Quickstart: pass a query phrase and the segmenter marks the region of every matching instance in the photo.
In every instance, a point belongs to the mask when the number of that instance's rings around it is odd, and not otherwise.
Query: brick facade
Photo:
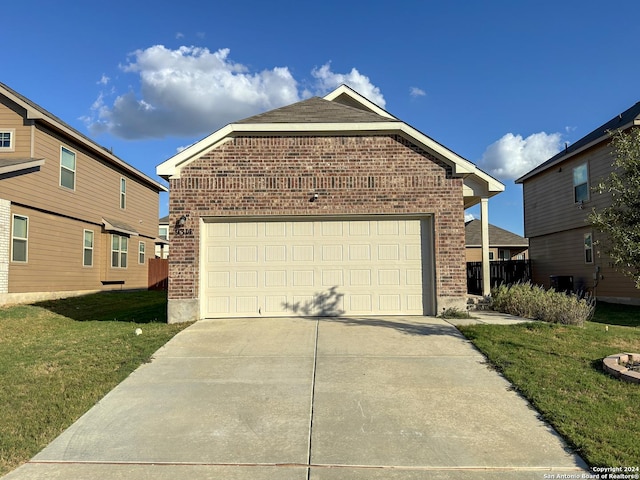
[[[374,136],[249,136],[233,138],[183,167],[178,178],[170,179],[170,224],[172,228],[183,214],[188,218],[182,232],[172,231],[169,300],[197,300],[199,289],[199,217],[318,216],[373,214],[433,214],[436,281],[436,298],[462,299],[466,294],[465,235],[462,178],[452,178],[450,167],[395,134]],[[314,193],[318,195],[318,201],[309,201]]]

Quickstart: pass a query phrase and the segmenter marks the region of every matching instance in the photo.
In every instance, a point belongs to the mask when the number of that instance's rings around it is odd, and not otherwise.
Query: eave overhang
[[[529,179],[568,160],[577,155],[602,143],[611,139],[611,133],[606,133],[592,141],[576,149],[559,156],[554,160],[545,162],[524,175],[515,180],[515,183],[520,184]],[[624,131],[635,126],[640,126],[640,118],[637,118],[632,121],[625,124],[617,128],[616,131]]]
[[[27,119],[46,123],[48,126],[83,145],[99,156],[128,173],[146,185],[159,192],[168,192],[168,188],[156,181],[122,160],[105,148],[99,145],[45,110],[40,108],[32,102],[8,87],[0,84],[0,93],[21,107],[25,109]]]
[[[0,160],[0,174],[7,174],[36,168],[41,166],[45,164],[45,159],[28,158],[30,159],[9,159],[4,161]]]
[[[451,167],[454,176],[465,178],[465,196],[479,197],[477,201],[472,201],[471,206],[477,204],[481,196],[490,197],[504,191],[505,185],[481,170],[472,163],[405,123],[397,120],[387,122],[355,123],[270,123],[248,124],[230,124],[187,148],[156,167],[157,174],[165,179],[180,178],[180,170],[194,159],[198,158],[237,136],[257,135],[310,135],[398,135],[435,156],[435,157]]]

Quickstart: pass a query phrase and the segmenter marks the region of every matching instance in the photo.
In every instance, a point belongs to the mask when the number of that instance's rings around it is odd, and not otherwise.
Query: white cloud
[[[317,88],[318,95],[325,94],[343,84],[347,85],[369,100],[382,108],[387,104],[379,88],[373,85],[368,77],[361,74],[355,67],[347,74],[336,73],[331,71],[330,64],[327,63],[321,67],[313,69],[311,73],[318,83]]]
[[[544,132],[539,132],[524,138],[509,132],[486,149],[480,162],[480,166],[490,174],[500,179],[511,180],[518,178],[550,158],[562,149],[562,133],[556,133],[548,134]]]
[[[102,85],[106,85],[109,83],[110,79],[109,77],[104,74],[103,74],[101,78],[97,83],[97,84]]]
[[[230,49],[220,49],[214,52],[206,48],[182,46],[174,50],[159,45],[132,52],[122,70],[139,78],[139,92],[134,89],[116,96],[113,90],[109,94],[101,92],[91,108],[92,116],[85,119],[93,135],[106,132],[125,139],[160,138],[167,136],[195,136],[210,133],[228,123],[299,101],[314,94],[322,95],[344,83],[383,108],[385,101],[380,89],[371,83],[370,79],[353,68],[346,74],[332,72],[328,63],[312,71],[313,85],[299,91],[297,81],[286,66],[255,72],[244,65],[229,59]]]
[[[410,90],[410,94],[412,97],[416,97],[425,96],[426,94],[427,93],[423,90],[417,87],[411,87]]]
[[[103,104],[104,99],[100,99],[101,108],[93,108],[94,120],[90,126],[93,133],[108,131],[119,137],[130,139],[160,137],[169,135],[190,136],[211,132],[230,122],[298,101],[297,83],[286,67],[278,67],[260,72],[252,73],[243,65],[228,60],[229,49],[222,49],[212,53],[207,48],[183,47],[173,50],[157,45],[133,53],[130,62],[122,67],[124,72],[138,74],[140,81],[140,98],[132,91],[117,97],[109,107]]]

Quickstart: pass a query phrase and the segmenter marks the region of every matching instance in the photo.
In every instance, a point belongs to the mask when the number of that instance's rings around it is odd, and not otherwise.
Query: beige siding
[[[466,262],[478,262],[482,261],[482,251],[481,247],[466,247]],[[504,247],[504,249],[510,250],[510,260],[517,260],[519,255],[523,255],[526,260],[528,257],[528,250],[520,247]],[[496,247],[491,247],[488,252],[493,253],[493,260],[499,260],[499,251],[500,249]]]
[[[3,180],[1,186],[2,196],[15,202],[87,221],[99,223],[103,217],[124,222],[136,229],[139,233],[154,238],[157,234],[158,194],[138,182],[123,172],[116,170],[106,163],[89,156],[86,151],[55,136],[47,134],[51,132],[36,129],[36,157],[46,159],[40,171]],[[60,186],[60,157],[61,145],[76,153],[76,188],[73,190]],[[127,180],[127,209],[120,209],[120,179],[124,176]]]
[[[31,127],[26,125],[22,115],[15,111],[18,107],[0,95],[0,130],[9,129],[15,129],[14,146],[14,151],[10,152],[0,152],[0,158],[27,158],[31,157],[30,146]]]
[[[612,170],[613,157],[608,143],[588,150],[579,155],[524,182],[523,188],[525,215],[525,235],[529,238],[534,282],[549,287],[551,275],[570,275],[574,277],[574,286],[578,289],[586,289],[596,294],[599,298],[614,299],[624,301],[628,299],[640,299],[640,293],[629,279],[614,269],[602,246],[595,246],[593,264],[586,264],[584,260],[584,234],[592,231],[587,218],[593,208],[600,209],[609,204],[611,200],[610,195],[590,191],[590,198],[581,206],[574,202],[573,191],[573,168],[585,162],[588,163],[590,187],[594,187],[609,175]],[[594,241],[599,239],[598,232],[593,231]],[[598,278],[597,283],[594,279],[595,273]],[[601,270],[596,273],[596,266]]]
[[[589,200],[582,207],[574,202],[573,175],[573,169],[587,161],[588,166],[590,187],[594,186],[610,173],[612,160],[609,146],[591,150],[570,160],[548,170],[524,182],[523,188],[525,215],[525,237],[529,238],[574,228],[580,228],[585,225],[587,216],[593,207],[599,208],[608,201],[608,195],[600,195],[591,191]]]
[[[42,126],[23,119],[25,112],[6,100],[0,106],[0,128],[15,128],[15,152],[0,153],[3,158],[44,158],[45,162],[37,171],[13,176],[0,180],[0,198],[11,201],[11,213],[29,217],[28,258],[27,263],[9,262],[8,294],[32,292],[57,292],[147,287],[147,259],[153,257],[154,240],[158,233],[158,192],[125,171],[109,163],[98,154]],[[126,268],[111,268],[111,232],[104,231],[102,218],[126,224],[139,233],[129,238],[128,264]],[[60,159],[61,145],[76,153],[76,182],[73,190],[60,186]],[[94,231],[93,267],[83,267],[83,241],[85,228]],[[126,209],[120,209],[120,180],[124,177],[127,181]],[[139,264],[138,250],[141,240],[145,245],[145,264]],[[124,285],[103,285],[114,281],[123,281]]]
[[[636,289],[632,281],[613,269],[606,255],[602,254],[600,246],[594,246],[594,261],[591,265],[585,262],[584,245],[584,234],[592,233],[595,242],[600,239],[597,233],[587,226],[582,228],[569,230],[551,235],[537,237],[530,239],[529,249],[532,260],[532,270],[533,282],[549,288],[551,275],[573,276],[575,289],[588,291],[602,297],[621,299],[628,298],[640,298],[640,291]],[[596,283],[594,279],[595,273],[598,279]]]
[[[154,243],[152,239],[134,236],[129,239],[128,268],[111,268],[111,236],[109,232],[104,232],[101,226],[90,224],[29,209],[14,206],[11,213],[27,216],[29,220],[28,245],[28,259],[27,263],[9,262],[9,293],[69,291],[120,288],[147,288],[147,272],[146,257],[144,266],[138,263],[138,243],[143,240],[147,252],[153,251]],[[94,231],[93,267],[83,267],[83,242],[85,229]],[[119,280],[126,282],[121,286],[105,286],[101,282]]]

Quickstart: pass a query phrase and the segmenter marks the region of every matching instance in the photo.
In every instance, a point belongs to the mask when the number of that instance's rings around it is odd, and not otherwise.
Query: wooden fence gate
[[[168,290],[168,259],[155,258],[149,259],[148,266],[148,290]]]

